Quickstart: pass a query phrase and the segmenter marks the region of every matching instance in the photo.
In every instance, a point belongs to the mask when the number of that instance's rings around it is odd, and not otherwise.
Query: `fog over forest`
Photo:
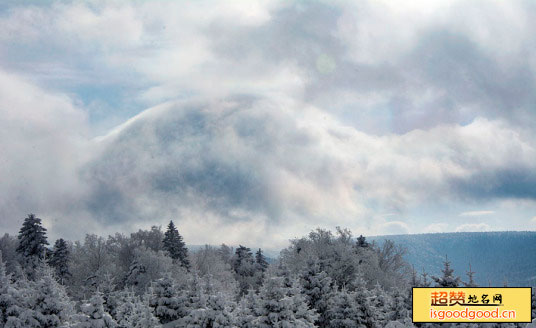
[[[2,0],[0,12],[0,328],[104,328],[326,327],[331,328],[536,327],[536,323],[413,323],[413,287],[536,287],[536,2],[531,0],[307,0],[46,0]],[[532,318],[536,301],[532,290]]]

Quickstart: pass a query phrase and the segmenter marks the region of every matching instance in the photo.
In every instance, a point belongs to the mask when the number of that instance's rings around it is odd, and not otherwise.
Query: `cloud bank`
[[[54,2],[41,5],[7,4],[0,8],[0,151],[0,230],[14,232],[27,211],[39,213],[54,234],[77,238],[87,230],[104,233],[114,229],[126,232],[175,219],[189,243],[245,242],[274,247],[315,227],[344,226],[365,234],[441,231],[528,229],[536,208],[536,147],[534,81],[535,64],[532,3],[523,1],[474,3],[460,2],[411,2],[402,6],[380,1],[338,2],[239,2],[231,4],[212,2],[95,2],[71,3]],[[466,222],[485,215],[486,222]]]

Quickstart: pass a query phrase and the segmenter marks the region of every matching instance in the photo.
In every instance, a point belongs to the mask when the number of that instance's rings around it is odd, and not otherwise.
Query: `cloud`
[[[0,228],[5,231],[12,231],[29,212],[34,212],[52,219],[57,215],[68,216],[71,209],[78,201],[78,193],[82,187],[79,183],[77,170],[86,157],[88,128],[85,112],[74,105],[68,97],[48,92],[17,76],[0,70],[0,150],[2,154],[0,162],[0,175],[2,179],[0,186]]]
[[[488,224],[484,223],[470,223],[468,224],[463,224],[457,227],[455,231],[458,232],[480,232],[489,231],[492,229],[491,228]]]
[[[342,225],[364,233],[378,225],[388,233],[413,232],[413,221],[428,231],[447,231],[444,223],[430,224],[423,211],[439,213],[447,220],[450,207],[458,209],[450,217],[485,215],[493,211],[470,211],[478,205],[504,201],[528,203],[526,211],[535,209],[536,131],[533,126],[536,55],[534,51],[534,13],[524,1],[494,2],[483,7],[461,1],[412,1],[403,5],[385,1],[333,2],[270,1],[225,3],[209,1],[190,2],[89,2],[12,5],[0,15],[0,115],[2,157],[0,173],[7,178],[0,188],[1,228],[12,230],[23,211],[35,211],[53,219],[67,237],[77,235],[66,223],[75,218],[95,231],[104,228],[128,231],[133,227],[179,218],[193,242],[239,242],[247,238],[260,243],[283,242],[289,236],[303,234],[308,228]],[[404,214],[412,225],[397,221],[387,223],[378,213]]]
[[[409,227],[406,223],[399,221],[391,221],[385,223],[381,225],[380,230],[382,234],[390,235],[397,234],[407,234],[411,231]]]
[[[484,210],[480,210],[478,211],[469,211],[460,213],[460,216],[480,216],[493,214],[496,212],[494,211]]]
[[[432,223],[424,228],[423,231],[425,233],[438,233],[447,232],[448,230],[448,224],[444,223]]]

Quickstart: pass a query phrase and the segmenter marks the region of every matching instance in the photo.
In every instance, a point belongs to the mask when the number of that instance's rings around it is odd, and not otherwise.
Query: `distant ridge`
[[[503,286],[506,281],[509,286],[529,286],[536,287],[536,232],[530,231],[505,231],[501,232],[468,232],[375,236],[368,237],[368,239],[380,244],[389,239],[406,248],[408,252],[405,259],[413,265],[419,274],[424,268],[427,273],[435,275],[440,274],[446,254],[456,274],[466,281],[467,279],[466,272],[469,268],[469,262],[475,274],[475,280],[481,286]]]

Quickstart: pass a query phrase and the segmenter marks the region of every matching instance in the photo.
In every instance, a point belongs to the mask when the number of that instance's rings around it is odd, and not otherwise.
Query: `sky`
[[[357,235],[471,231],[536,230],[536,4],[532,1],[264,1],[94,1],[3,1],[0,8],[0,232],[16,234],[25,216],[35,212],[43,221],[51,238],[81,239],[86,234],[128,233],[174,220],[188,244],[240,244],[277,248],[315,228],[346,227]]]

